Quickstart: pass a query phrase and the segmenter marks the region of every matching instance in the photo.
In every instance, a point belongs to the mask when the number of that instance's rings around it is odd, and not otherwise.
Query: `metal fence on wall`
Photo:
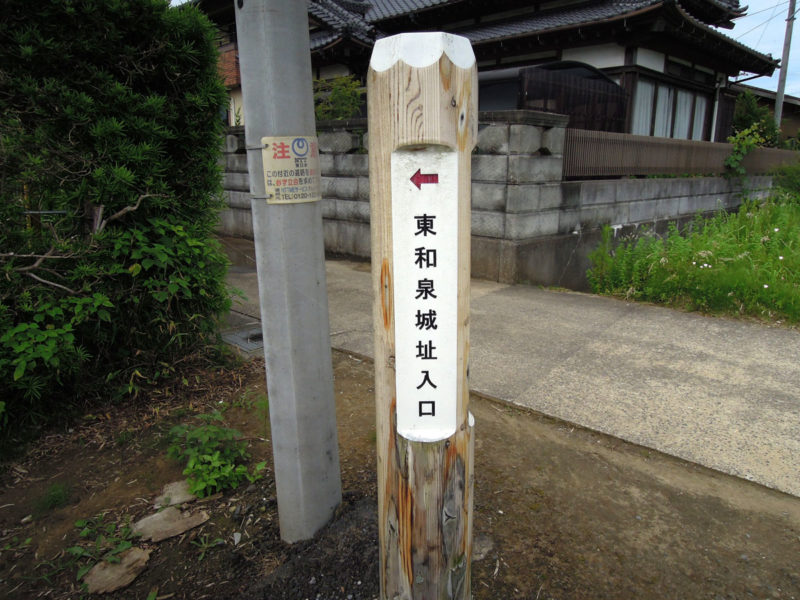
[[[563,171],[565,179],[659,175],[718,175],[725,172],[724,162],[732,150],[732,144],[701,141],[694,141],[575,129],[566,129]],[[796,163],[800,157],[800,152],[770,148],[758,148],[745,157],[743,165],[749,174],[764,174],[781,165]]]
[[[624,131],[627,108],[627,95],[623,89],[598,70],[581,63],[570,61],[562,61],[556,63],[523,69],[519,73],[519,108],[569,115],[569,127],[581,129],[619,132]]]

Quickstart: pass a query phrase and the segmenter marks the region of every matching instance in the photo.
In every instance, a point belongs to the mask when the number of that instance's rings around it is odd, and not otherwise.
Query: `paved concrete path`
[[[800,497],[800,331],[675,311],[584,294],[552,291],[473,280],[471,303],[471,390],[534,409],[540,412],[727,473],[730,473]],[[372,357],[370,272],[368,263],[328,260],[327,269],[332,346]],[[241,268],[229,275],[229,281],[247,294],[248,300],[240,303],[236,310],[258,317],[256,272]]]

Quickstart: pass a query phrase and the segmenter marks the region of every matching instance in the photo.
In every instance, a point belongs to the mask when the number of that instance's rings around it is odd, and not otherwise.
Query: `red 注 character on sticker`
[[[289,152],[289,145],[283,142],[280,142],[273,145],[274,150],[273,155],[273,159],[287,159],[291,158]]]

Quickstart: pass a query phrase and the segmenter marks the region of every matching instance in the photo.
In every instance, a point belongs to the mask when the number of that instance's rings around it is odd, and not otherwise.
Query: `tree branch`
[[[163,197],[163,195],[147,194],[141,194],[134,206],[127,206],[110,216],[109,218],[100,220],[99,224],[93,233],[100,233],[109,222],[116,220],[128,213],[138,209],[143,199],[153,197]]]
[[[72,258],[75,254],[61,255],[52,255],[48,254],[52,251],[52,247],[48,253],[44,255],[38,254],[20,254],[11,252],[9,253],[0,253],[0,258],[22,258],[59,259],[63,259]]]
[[[31,272],[25,273],[30,277],[44,284],[57,288],[61,289],[67,292],[72,295],[77,295],[78,292],[60,284],[41,278]]]
[[[39,255],[34,263],[30,265],[22,267],[19,267],[13,270],[21,272],[30,271],[38,268],[45,259],[50,258],[54,248],[52,247],[43,255]]]
[[[62,255],[54,255],[53,253],[56,247],[52,247],[44,254],[31,254],[0,253],[0,259],[13,258],[36,258],[35,262],[29,265],[16,267],[11,270],[18,272],[27,272],[40,269],[50,272],[55,273],[52,269],[49,269],[42,266],[43,260],[62,259],[67,259],[72,258],[76,255],[73,253]]]

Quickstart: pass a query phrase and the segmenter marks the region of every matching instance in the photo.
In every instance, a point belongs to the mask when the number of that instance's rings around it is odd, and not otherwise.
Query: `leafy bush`
[[[206,424],[197,426],[179,425],[172,428],[169,433],[170,443],[167,454],[172,458],[186,461],[186,467],[182,474],[187,475],[190,491],[200,498],[230,488],[237,488],[240,483],[245,480],[252,482],[260,477],[258,473],[264,469],[265,462],[258,463],[251,474],[245,463],[251,458],[247,450],[247,444],[239,439],[241,435],[237,430],[223,427],[212,422],[222,422],[222,416],[217,411],[211,415],[200,415]]]
[[[86,0],[81,2],[6,0],[0,22],[0,357],[0,376],[5,390],[0,410],[13,427],[62,413],[82,397],[133,394],[140,384],[169,374],[178,360],[207,342],[216,329],[216,317],[229,306],[224,280],[227,260],[212,236],[221,202],[218,156],[223,128],[218,112],[227,100],[218,76],[213,26],[194,7],[169,8],[167,0]]]
[[[754,202],[745,203],[736,214],[721,212],[707,222],[697,219],[691,232],[683,234],[673,225],[664,239],[650,234],[622,241],[616,248],[612,248],[610,227],[604,230],[602,243],[590,256],[592,266],[587,276],[595,292],[619,295],[631,299],[642,300],[706,311],[748,315],[777,320],[800,322],[800,197],[777,191],[770,200],[760,205]]]
[[[364,92],[361,88],[360,83],[354,76],[350,75],[327,80],[314,80],[315,115],[317,120],[348,119],[360,113]]]
[[[760,124],[755,124],[738,132],[728,138],[728,142],[732,144],[733,148],[730,155],[725,159],[724,164],[730,174],[741,177],[746,176],[746,171],[742,163],[745,157],[756,147],[763,146],[765,142],[765,138],[762,132],[762,128]]]
[[[751,91],[746,91],[737,97],[735,104],[733,119],[734,134],[737,134],[756,125],[763,138],[762,145],[773,147],[778,144],[779,131],[775,123],[774,117],[766,106],[759,105],[757,97]]]

